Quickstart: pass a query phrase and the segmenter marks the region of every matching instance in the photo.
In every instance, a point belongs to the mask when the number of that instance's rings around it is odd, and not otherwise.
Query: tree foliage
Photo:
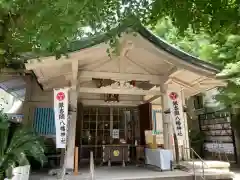
[[[214,35],[208,34],[203,28],[197,33],[193,31],[192,27],[187,28],[183,33],[180,33],[179,29],[175,27],[170,18],[165,18],[160,20],[156,27],[155,32],[158,35],[162,37],[169,42],[179,48],[188,53],[201,59],[223,67],[222,72],[218,74],[219,78],[227,78],[229,81],[227,87],[219,88],[220,93],[215,97],[219,100],[223,102],[227,106],[229,105],[240,104],[240,92],[239,88],[240,84],[240,35],[231,33],[227,31],[224,33],[220,31]]]
[[[158,20],[167,16],[171,19],[175,26],[182,32],[187,29],[190,24],[194,31],[198,31],[203,28],[210,33],[226,30],[239,33],[239,2],[235,0],[220,0],[216,1],[208,0],[203,1],[201,0],[190,1],[186,0],[177,1],[173,0],[85,0],[46,0],[42,1],[30,0],[0,0],[0,59],[1,67],[11,66],[13,67],[22,63],[29,52],[37,54],[48,53],[55,53],[59,58],[61,54],[66,53],[70,42],[73,40],[80,39],[84,36],[86,27],[91,28],[91,33],[86,34],[89,36],[103,32],[110,32],[111,28],[116,27],[117,28],[126,21],[134,23],[136,17],[144,25],[150,25],[154,27]],[[115,31],[108,35],[114,37],[119,31]]]

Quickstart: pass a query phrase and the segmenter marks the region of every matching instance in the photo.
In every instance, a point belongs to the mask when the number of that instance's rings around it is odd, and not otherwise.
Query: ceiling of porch
[[[40,84],[42,84],[44,90],[52,90],[53,88],[68,87],[79,85],[79,89],[80,93],[104,94],[108,93],[117,94],[141,96],[143,102],[146,101],[160,103],[159,97],[161,94],[160,89],[160,85],[166,85],[171,89],[180,88],[184,91],[185,97],[191,96],[215,87],[225,85],[222,81],[215,79],[215,73],[208,71],[203,68],[189,64],[173,55],[157,47],[139,34],[136,36],[132,34],[124,34],[120,41],[120,56],[109,56],[107,52],[109,47],[106,43],[102,43],[89,48],[69,53],[68,57],[63,57],[57,61],[54,56],[44,57],[39,60],[35,59],[29,61],[26,65],[26,70],[33,70]]]

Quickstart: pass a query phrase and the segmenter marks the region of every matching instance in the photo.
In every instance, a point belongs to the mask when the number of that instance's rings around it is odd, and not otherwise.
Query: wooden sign
[[[119,102],[119,94],[105,94],[104,100],[106,101],[104,102]]]

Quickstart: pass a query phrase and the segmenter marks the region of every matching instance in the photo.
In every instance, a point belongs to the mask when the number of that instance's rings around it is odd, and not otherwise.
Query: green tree
[[[178,48],[192,55],[204,60],[213,62],[217,58],[218,54],[216,51],[218,51],[219,46],[214,42],[212,36],[209,34],[203,29],[198,31],[198,33],[194,32],[192,28],[190,27],[186,29],[183,33],[180,33],[179,29],[175,27],[170,18],[164,18],[158,22],[154,30],[155,33],[159,36],[163,38],[171,44],[175,45]],[[220,62],[216,61],[215,64],[219,63]]]
[[[30,165],[29,164],[28,157],[32,157],[38,161],[42,164],[45,162],[46,158],[44,154],[44,147],[40,138],[31,131],[28,130],[21,127],[17,128],[12,134],[9,126],[10,124],[8,120],[7,116],[0,112],[0,180],[2,180],[6,177],[11,178],[13,174],[13,169],[18,166]]]
[[[201,59],[212,63],[220,66],[223,68],[222,72],[218,74],[219,78],[228,79],[228,85],[223,88],[219,88],[220,93],[215,97],[222,102],[228,107],[229,105],[240,104],[240,92],[239,88],[240,82],[240,35],[232,34],[228,31],[215,33],[217,34],[213,36],[209,34],[203,29],[195,33],[191,27],[187,29],[182,33],[175,27],[170,18],[164,18],[158,22],[155,30],[154,30],[157,35],[163,38],[170,43],[174,45],[178,48],[188,53]]]
[[[194,31],[198,31],[203,28],[210,33],[218,32],[227,29],[232,32],[239,33],[239,2],[235,0],[220,0],[216,1],[208,0],[203,1],[199,0],[192,1],[184,0],[179,1],[171,0],[100,0],[53,0],[37,1],[31,0],[27,1],[23,0],[16,0],[12,1],[6,0],[0,0],[0,59],[1,67],[22,67],[23,61],[29,57],[29,52],[40,55],[50,53],[54,53],[58,57],[67,53],[70,41],[83,38],[85,34],[86,27],[90,27],[91,33],[86,34],[89,36],[103,32],[107,32],[109,36],[114,37],[119,33],[119,29],[126,21],[131,24],[135,22],[135,18],[139,19],[142,24],[154,27],[157,22],[163,17],[168,16],[177,28],[182,32],[187,29],[190,24]],[[114,32],[109,30],[116,27]]]

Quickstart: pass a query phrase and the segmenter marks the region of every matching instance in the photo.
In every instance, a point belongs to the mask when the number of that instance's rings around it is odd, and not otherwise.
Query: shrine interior
[[[76,134],[76,144],[79,148],[79,164],[83,166],[88,165],[90,158],[90,151],[93,151],[95,164],[101,164],[108,163],[108,155],[113,153],[110,151],[118,150],[120,154],[123,154],[122,159],[119,160],[119,156],[116,156],[116,161],[114,161],[114,157],[111,157],[111,163],[122,163],[123,160],[126,163],[136,163],[140,155],[140,151],[137,155],[136,146],[140,147],[141,145],[145,146],[145,137],[144,130],[150,130],[152,126],[152,104],[151,104],[144,100],[145,95],[114,94],[102,93],[103,94],[91,93],[80,93],[78,101],[78,108]],[[109,87],[117,89],[117,87],[130,90],[134,89],[139,90],[149,90],[156,87],[155,85],[148,82],[138,81],[130,81],[122,82],[105,79],[92,79],[92,81],[86,81],[81,84],[81,86],[94,88]],[[154,98],[159,101],[160,95]],[[97,105],[98,101],[100,105]],[[140,113],[142,114],[140,119]]]

